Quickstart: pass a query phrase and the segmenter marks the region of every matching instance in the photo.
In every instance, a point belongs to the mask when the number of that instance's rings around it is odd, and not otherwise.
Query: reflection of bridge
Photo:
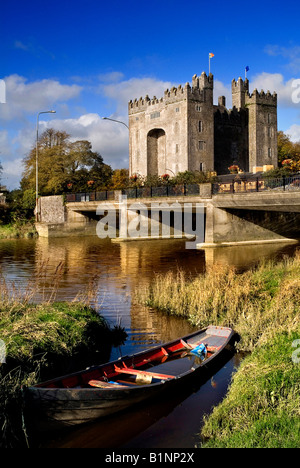
[[[134,238],[158,238],[197,235],[197,243],[208,246],[240,243],[289,241],[300,238],[300,190],[293,185],[293,190],[285,183],[280,186],[273,187],[266,185],[263,190],[256,184],[258,190],[242,191],[239,184],[234,190],[223,191],[213,190],[210,184],[198,185],[198,194],[185,190],[159,197],[154,195],[141,198],[124,200],[117,191],[99,201],[97,196],[82,194],[78,197],[68,198],[64,205],[62,196],[44,197],[40,198],[40,223],[36,224],[41,237],[59,237],[75,235],[97,235],[96,229],[103,234],[105,224],[113,224],[109,236],[121,240],[128,240]]]

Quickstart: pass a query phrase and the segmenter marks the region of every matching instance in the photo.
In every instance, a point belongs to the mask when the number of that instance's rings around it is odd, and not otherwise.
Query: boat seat
[[[124,388],[127,386],[121,384],[108,382],[96,380],[90,380],[88,383],[90,386],[100,388]]]
[[[126,367],[120,368],[115,365],[115,372],[128,374],[140,376],[148,376],[154,378],[164,380],[169,379],[173,379],[176,377],[173,375],[169,375],[146,371],[134,369]]]

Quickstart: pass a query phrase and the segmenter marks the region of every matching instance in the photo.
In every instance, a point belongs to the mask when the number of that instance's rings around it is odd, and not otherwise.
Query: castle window
[[[152,119],[159,118],[160,116],[160,112],[155,112],[151,114],[150,115],[151,120]]]
[[[201,105],[199,105],[197,104],[195,108],[197,112],[201,112],[202,110],[202,109]]]
[[[178,106],[175,111],[176,111],[177,114],[180,110],[180,108]]]
[[[271,114],[268,113],[268,123],[271,123]]]
[[[200,165],[200,169],[199,167],[200,172],[204,172],[204,163],[201,162]]]
[[[199,121],[199,132],[203,132],[203,122],[201,121]]]
[[[272,156],[272,148],[268,148],[268,157],[271,158]]]
[[[136,117],[136,121],[139,121],[139,117]]]
[[[175,146],[175,152],[178,153],[179,151],[179,146],[177,143]]]
[[[198,146],[201,151],[205,150],[205,143],[206,145],[205,141],[199,141],[199,146]]]

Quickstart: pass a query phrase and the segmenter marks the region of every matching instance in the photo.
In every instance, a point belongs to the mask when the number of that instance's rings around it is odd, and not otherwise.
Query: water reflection
[[[32,299],[41,301],[52,293],[54,283],[57,282],[56,301],[72,300],[81,292],[89,289],[91,284],[95,283],[97,293],[92,302],[112,324],[121,322],[128,334],[128,338],[123,347],[112,351],[111,359],[144,349],[154,344],[170,341],[191,332],[192,328],[187,322],[175,317],[170,317],[134,304],[132,300],[134,290],[148,284],[157,274],[180,269],[193,276],[203,273],[208,266],[214,264],[231,265],[243,270],[263,259],[281,258],[285,255],[292,256],[299,245],[273,244],[258,246],[231,247],[198,251],[186,250],[184,241],[177,240],[145,241],[114,243],[94,237],[85,238],[20,240],[0,241],[0,267],[7,284],[14,283],[17,288],[25,294],[32,290]],[[201,418],[224,396],[238,357],[235,357],[214,376],[213,381],[209,381],[196,392],[178,395],[160,405],[146,406],[143,411],[137,410],[133,415],[140,430],[132,431],[133,425],[128,422],[128,415],[121,418],[122,424],[113,419],[104,426],[100,424],[69,433],[61,441],[55,440],[51,446],[140,447],[192,447],[199,442],[196,435],[200,430]],[[38,294],[35,286],[39,287]]]
[[[39,301],[48,297],[57,281],[56,301],[72,300],[81,292],[88,290],[92,283],[96,286],[97,294],[93,303],[112,324],[120,322],[125,327],[129,337],[123,348],[113,352],[125,354],[132,351],[134,347],[144,348],[154,343],[171,340],[183,334],[188,334],[192,329],[187,323],[173,317],[167,317],[134,304],[132,300],[133,291],[149,283],[156,274],[180,269],[193,276],[203,273],[207,266],[214,264],[233,265],[239,269],[247,268],[261,260],[294,254],[297,245],[272,244],[201,250],[185,250],[185,241],[179,240],[145,241],[136,241],[116,243],[109,240],[101,240],[96,237],[81,237],[68,239],[49,239],[41,238],[34,240],[12,240],[0,242],[0,265],[2,273],[8,283],[13,281],[20,290],[28,292],[28,281],[34,291],[38,285],[39,291],[33,299]]]

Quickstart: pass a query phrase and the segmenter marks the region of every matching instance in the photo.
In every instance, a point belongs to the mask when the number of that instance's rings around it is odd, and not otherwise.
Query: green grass
[[[253,352],[250,356],[245,359],[233,379],[228,395],[220,405],[215,408],[213,412],[207,419],[200,436],[205,440],[203,447],[210,448],[300,448],[300,364],[293,361],[292,357],[295,350],[292,345],[295,340],[300,338],[300,326],[297,332],[289,333],[281,332]]]
[[[192,279],[188,278],[181,272],[164,275],[158,275],[152,284],[143,291],[139,291],[137,297],[139,301],[150,307],[172,314],[184,317],[197,327],[201,328],[211,324],[233,327],[240,336],[239,350],[250,351],[280,330],[292,330],[299,323],[300,303],[300,258],[298,254],[295,258],[277,262],[263,263],[254,269],[238,274],[232,268],[215,265],[204,274]]]
[[[72,355],[79,349],[85,347],[89,347],[91,339],[92,329],[94,329],[93,336],[98,332],[99,336],[99,346],[101,346],[100,339],[104,332],[108,334],[109,328],[106,322],[97,312],[83,304],[77,303],[29,304],[22,304],[14,303],[11,308],[7,308],[7,304],[0,306],[0,338],[6,343],[7,353],[7,363],[11,361],[17,364],[28,362],[37,354],[42,353],[49,353],[61,355]]]
[[[21,389],[22,385],[32,385],[39,381],[85,368],[89,365],[109,360],[112,345],[118,345],[127,337],[124,331],[120,326],[110,327],[104,318],[95,310],[83,302],[61,303],[53,303],[49,301],[39,304],[34,304],[30,301],[34,294],[34,287],[28,287],[27,295],[22,295],[12,287],[8,287],[3,279],[0,283],[0,339],[4,341],[6,349],[6,363],[0,366],[0,426],[1,430],[0,447],[13,447],[26,445],[26,433],[23,429],[22,410],[22,396]]]
[[[251,270],[238,274],[231,268],[215,265],[204,274],[192,279],[188,278],[181,272],[157,276],[153,283],[144,290],[138,292],[137,297],[140,302],[170,314],[182,316],[199,328],[212,324],[232,327],[240,336],[238,349],[252,353],[245,359],[235,375],[227,397],[206,420],[201,436],[205,440],[204,447],[222,447],[226,448],[247,447],[300,447],[300,363],[293,362],[292,356],[295,350],[292,346],[295,340],[300,339],[300,256],[298,252],[294,258],[276,262],[264,262]]]
[[[37,236],[37,232],[34,225],[34,222],[27,221],[29,222],[18,222],[7,224],[0,224],[0,239],[6,239],[27,238],[32,238]]]

